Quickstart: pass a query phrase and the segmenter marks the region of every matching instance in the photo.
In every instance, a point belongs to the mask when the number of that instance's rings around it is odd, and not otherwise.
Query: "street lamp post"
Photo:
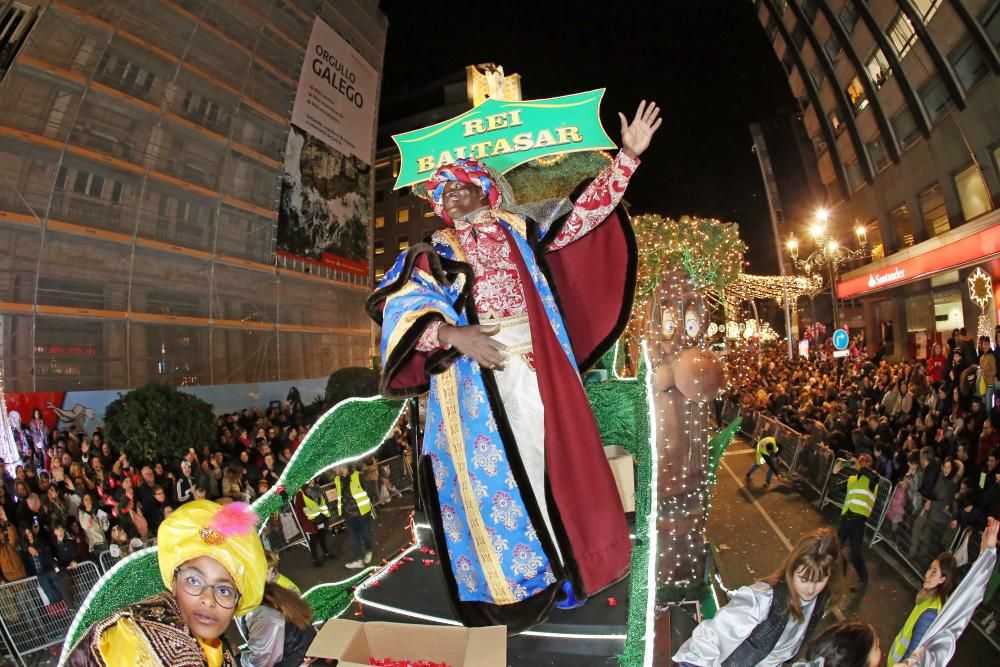
[[[858,225],[855,230],[859,246],[856,250],[845,247],[828,231],[827,224],[829,214],[824,208],[816,213],[816,221],[810,229],[816,247],[814,251],[804,258],[799,258],[799,244],[793,235],[787,242],[787,248],[794,267],[802,270],[808,275],[812,273],[813,268],[827,268],[830,282],[831,303],[834,329],[840,329],[838,301],[836,294],[836,277],[841,266],[853,261],[870,256],[870,249],[867,242],[867,233],[864,225]],[[813,311],[813,325],[815,328],[815,315]]]

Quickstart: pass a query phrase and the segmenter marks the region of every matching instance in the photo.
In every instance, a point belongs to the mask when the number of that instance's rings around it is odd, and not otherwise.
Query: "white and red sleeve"
[[[549,245],[546,251],[552,251],[560,249],[584,236],[605,220],[619,203],[639,162],[628,157],[623,151],[619,151],[613,163],[604,169],[574,203],[574,208],[557,236]]]

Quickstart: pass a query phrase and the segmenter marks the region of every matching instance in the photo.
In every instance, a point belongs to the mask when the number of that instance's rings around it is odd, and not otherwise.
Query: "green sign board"
[[[533,159],[554,154],[616,147],[601,125],[599,111],[604,88],[561,97],[540,100],[510,101],[491,99],[456,117],[429,127],[393,136],[401,155],[400,169],[395,189],[425,181],[441,166],[462,158],[474,158],[502,173]]]

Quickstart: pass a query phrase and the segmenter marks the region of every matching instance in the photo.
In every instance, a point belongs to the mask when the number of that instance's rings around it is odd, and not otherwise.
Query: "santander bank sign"
[[[908,250],[906,254],[897,259],[887,266],[872,266],[866,270],[862,269],[848,273],[837,285],[836,294],[840,299],[851,298],[867,293],[894,287],[929,277],[941,272],[974,265],[1000,256],[1000,225],[993,221],[983,225],[980,229],[966,233],[961,226],[946,233],[952,238],[924,242]]]
[[[868,284],[869,288],[875,288],[887,284],[902,280],[906,277],[905,270],[897,266],[891,271],[883,273],[869,273]]]

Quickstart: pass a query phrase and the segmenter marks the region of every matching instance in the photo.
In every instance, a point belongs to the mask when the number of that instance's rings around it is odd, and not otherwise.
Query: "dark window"
[[[876,137],[875,139],[867,144],[867,151],[876,171],[880,171],[890,164],[882,141],[880,137]]]
[[[1000,48],[1000,0],[997,0],[981,15],[980,20],[995,47]]]
[[[384,160],[386,161],[376,162],[375,175],[376,182],[380,182],[392,178],[392,165],[390,160]]]
[[[90,173],[81,170],[77,172],[73,188],[74,191],[81,194],[85,194],[87,191]]]
[[[767,23],[765,29],[768,35],[769,39],[773,42],[776,36],[778,29],[777,24],[773,16],[769,14]]]
[[[821,88],[823,83],[825,80],[825,73],[822,67],[818,63],[810,70],[810,75],[814,83],[817,90]]]
[[[892,118],[891,122],[895,133],[901,145],[904,149],[911,145],[919,136],[919,131],[914,118],[908,107],[904,106],[898,114]]]
[[[831,35],[824,44],[824,50],[832,62],[836,62],[842,50],[838,40],[835,35]]]
[[[380,255],[384,253],[384,244],[382,240],[375,240],[373,245],[374,255]]]
[[[849,188],[853,192],[858,190],[865,185],[865,182],[860,165],[856,159],[854,159],[845,165],[845,169],[847,174]]]
[[[940,183],[935,183],[919,195],[919,202],[922,216],[927,232],[931,237],[939,235],[949,230],[950,226]]]
[[[839,16],[840,21],[848,35],[852,33],[857,23],[859,18],[858,14],[851,1],[849,0],[845,4],[845,5]]]
[[[68,172],[67,166],[61,166],[58,171],[55,186],[58,189],[65,189]]]
[[[890,221],[894,236],[897,243],[897,249],[912,246],[915,242],[912,225],[908,208],[905,204],[901,204],[890,212]]]
[[[936,122],[946,111],[949,105],[949,97],[948,92],[943,82],[939,76],[935,75],[928,80],[919,90],[919,94],[926,108],[932,122]]]
[[[796,24],[796,25],[791,34],[792,40],[797,49],[801,51],[803,45],[806,39],[805,30],[801,24]]]
[[[794,69],[794,60],[791,54],[790,46],[789,48],[786,48],[785,52],[782,57],[781,62],[783,67],[788,75],[791,75]]]
[[[967,92],[972,86],[986,76],[989,70],[988,66],[981,52],[975,45],[971,37],[967,36],[956,45],[949,54],[949,60],[954,68],[958,77]]]
[[[801,4],[801,9],[808,23],[812,23],[815,19],[818,9],[816,0],[804,0]]]

